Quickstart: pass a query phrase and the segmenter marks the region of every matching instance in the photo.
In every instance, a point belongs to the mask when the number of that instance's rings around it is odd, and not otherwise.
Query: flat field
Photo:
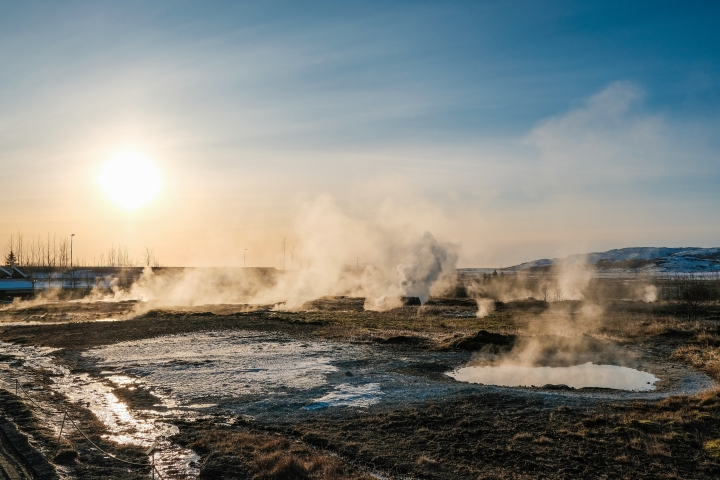
[[[714,385],[720,374],[720,306],[706,301],[691,315],[677,303],[610,300],[599,302],[525,300],[495,303],[484,318],[477,318],[478,302],[465,298],[433,298],[424,306],[407,306],[384,312],[363,311],[363,298],[335,297],[313,301],[297,312],[274,311],[266,306],[222,305],[155,310],[135,302],[62,302],[12,305],[0,311],[1,416],[11,419],[65,478],[147,478],[150,468],[119,463],[91,445],[75,428],[66,429],[57,444],[61,417],[46,410],[67,410],[87,437],[112,454],[141,464],[149,461],[144,448],[158,441],[155,459],[163,478],[306,478],[329,479],[387,478],[717,478],[720,474],[720,392]],[[559,368],[589,363],[636,369],[656,376],[653,390],[635,391],[600,388],[572,388],[562,384],[508,387],[460,382],[448,375],[460,368],[506,365]],[[15,395],[15,380],[23,388]]]

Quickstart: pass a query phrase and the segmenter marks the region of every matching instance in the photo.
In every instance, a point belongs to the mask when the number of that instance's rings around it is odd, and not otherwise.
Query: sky
[[[318,199],[331,202],[350,219],[372,222],[379,217],[458,245],[460,267],[507,266],[534,259],[633,246],[720,246],[720,36],[717,32],[718,2],[608,1],[399,2],[29,1],[0,3],[0,242],[21,231],[25,237],[74,234],[74,258],[92,264],[112,246],[122,245],[138,260],[147,246],[164,266],[279,266],[282,241],[299,243],[297,222]],[[115,203],[98,180],[104,164],[127,151],[151,160],[162,180],[156,199],[131,211]]]

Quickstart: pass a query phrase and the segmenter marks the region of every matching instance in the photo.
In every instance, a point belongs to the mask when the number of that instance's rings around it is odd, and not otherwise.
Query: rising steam
[[[410,232],[407,228],[399,229],[392,220],[378,221],[352,217],[341,210],[330,197],[321,197],[302,208],[295,223],[295,235],[303,250],[303,268],[297,271],[277,272],[234,269],[184,269],[179,273],[158,275],[148,268],[129,290],[116,289],[108,299],[118,300],[133,299],[145,301],[145,308],[187,306],[227,303],[271,304],[280,310],[299,310],[309,301],[329,295],[350,295],[366,298],[365,308],[371,310],[385,310],[402,305],[402,297],[418,297],[423,304],[427,301],[432,287],[445,275],[455,271],[458,257],[457,245],[439,241],[433,234],[419,229]],[[364,266],[359,268],[354,265],[359,254],[363,256]]]

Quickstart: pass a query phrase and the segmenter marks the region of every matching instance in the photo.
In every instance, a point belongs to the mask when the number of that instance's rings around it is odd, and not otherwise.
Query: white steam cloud
[[[486,317],[492,313],[495,309],[495,301],[491,299],[481,298],[476,299],[478,307],[476,314],[477,318],[482,318]]]
[[[305,206],[295,222],[295,240],[302,250],[302,268],[294,271],[274,272],[249,269],[187,269],[175,274],[155,274],[149,268],[128,291],[116,290],[111,300],[131,299],[144,300],[147,308],[230,303],[271,304],[280,310],[299,310],[309,301],[329,295],[348,295],[366,298],[365,308],[371,310],[385,310],[402,305],[402,297],[418,297],[423,304],[427,301],[432,287],[444,276],[455,271],[458,258],[457,245],[438,240],[434,235],[420,228],[412,229],[396,227],[405,223],[397,221],[404,214],[397,212],[397,218],[388,218],[387,212],[378,220],[353,217],[342,211],[330,197],[324,196]],[[358,266],[358,257],[363,257],[363,266]]]

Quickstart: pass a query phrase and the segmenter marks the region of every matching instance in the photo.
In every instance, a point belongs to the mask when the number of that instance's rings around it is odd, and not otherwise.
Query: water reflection
[[[12,382],[13,377],[19,379],[22,384],[32,384],[36,382],[32,372],[42,371],[50,373],[51,387],[55,392],[62,394],[71,402],[77,403],[88,408],[110,433],[102,437],[115,443],[147,447],[157,441],[158,445],[155,463],[163,478],[172,479],[196,478],[199,472],[194,463],[200,458],[193,451],[172,443],[166,438],[178,432],[177,426],[159,420],[165,415],[174,415],[178,413],[173,411],[164,412],[146,411],[132,412],[113,392],[113,388],[85,373],[79,374],[71,373],[65,366],[56,365],[48,355],[54,349],[26,347],[0,342],[0,351],[18,360],[21,365],[9,372],[8,367],[0,369],[0,377],[6,382]],[[127,387],[138,384],[133,378],[107,371],[113,384]],[[44,415],[45,424],[54,426],[59,435],[61,414]],[[57,405],[44,405],[46,411],[57,411]],[[73,431],[67,426],[68,435]],[[38,398],[34,402],[43,402]]]
[[[513,387],[520,386],[532,386],[541,387],[547,385],[566,385],[573,388],[585,388],[590,387],[637,391],[649,391],[655,389],[655,384],[659,379],[652,374],[626,367],[611,365],[597,365],[590,362],[581,365],[566,367],[535,367],[515,365],[481,366],[467,366],[447,374],[459,381],[473,383]]]

